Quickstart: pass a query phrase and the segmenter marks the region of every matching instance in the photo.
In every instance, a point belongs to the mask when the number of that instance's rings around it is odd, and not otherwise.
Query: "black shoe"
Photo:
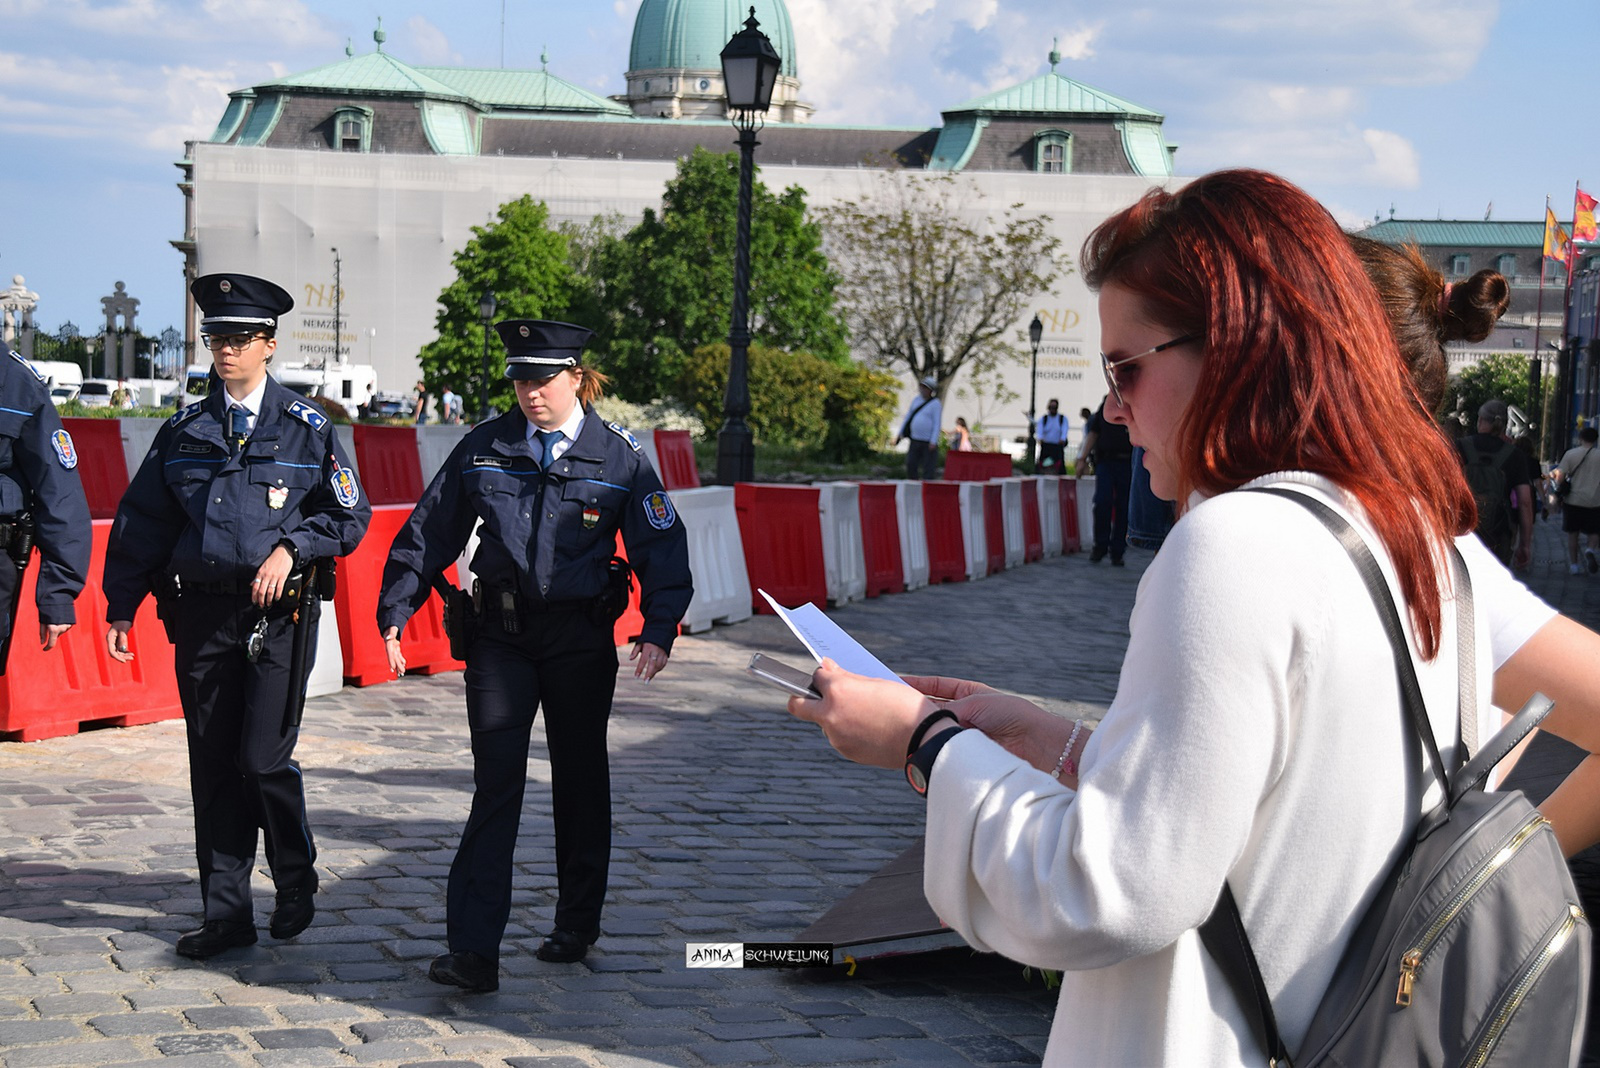
[[[470,993],[491,992],[498,989],[498,965],[473,951],[451,952],[435,959],[430,965],[429,977],[433,982],[460,987]]]
[[[1124,556],[1113,556],[1110,563],[1114,566],[1119,567],[1125,566]]]
[[[1102,546],[1097,546],[1092,549],[1089,558],[1089,562],[1096,563],[1103,559],[1107,554],[1107,549]]]
[[[180,937],[176,945],[177,955],[193,959],[206,959],[231,948],[250,946],[256,944],[258,936],[253,921],[210,920],[205,922],[201,929],[187,933]]]
[[[314,899],[317,883],[314,879],[307,883],[279,890],[276,895],[276,905],[270,920],[269,932],[274,939],[291,939],[309,927],[316,911]]]
[[[589,946],[598,940],[598,932],[592,935],[585,935],[565,929],[555,928],[544,940],[535,953],[538,958],[547,962],[562,963],[577,962],[585,957]]]

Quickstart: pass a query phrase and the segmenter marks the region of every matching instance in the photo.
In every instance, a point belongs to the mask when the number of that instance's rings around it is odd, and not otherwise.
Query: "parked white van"
[[[52,402],[58,407],[67,401],[76,398],[83,383],[82,369],[76,363],[64,361],[32,361],[31,364],[45,380],[50,391]]]

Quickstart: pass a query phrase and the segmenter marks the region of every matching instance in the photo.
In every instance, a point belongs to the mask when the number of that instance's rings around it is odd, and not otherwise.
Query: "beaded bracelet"
[[[1084,724],[1081,718],[1076,720],[1065,746],[1052,772],[1052,777],[1058,780],[1064,771],[1076,778],[1078,771],[1077,763],[1070,758],[1070,754],[1083,729]]]

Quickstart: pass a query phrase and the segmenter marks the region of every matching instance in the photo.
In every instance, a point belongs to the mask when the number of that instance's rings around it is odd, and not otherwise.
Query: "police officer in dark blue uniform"
[[[74,602],[85,583],[90,563],[92,533],[90,513],[77,468],[79,456],[56,411],[45,380],[19,354],[6,348],[7,359],[0,359],[0,551],[11,557],[11,563],[0,559],[0,647],[9,652],[15,610],[31,543],[38,547],[41,561],[36,593],[42,647],[48,652],[75,622]],[[4,673],[6,662],[0,655],[0,674]]]
[[[550,758],[559,893],[553,929],[536,952],[543,961],[579,961],[598,937],[607,882],[611,816],[606,733],[618,666],[612,626],[627,600],[626,571],[612,566],[618,530],[641,583],[642,634],[631,652],[636,676],[648,681],[663,667],[692,594],[685,530],[653,469],[630,433],[593,413],[605,376],[579,363],[589,329],[551,321],[507,321],[496,325],[508,353],[506,375],[514,381],[519,408],[473,429],[450,455],[395,540],[384,572],[378,619],[395,673],[404,673],[399,631],[425,601],[437,576],[458,557],[478,523],[472,641],[467,648],[465,681],[476,787],[471,812],[448,880],[448,953],[432,962],[430,978],[475,992],[497,989],[499,945],[509,917],[513,858],[524,794],[530,730],[537,710],[543,707]]]
[[[178,412],[161,430],[119,506],[110,538],[104,577],[110,655],[123,662],[133,659],[126,636],[141,600],[152,592],[174,647],[178,687],[186,721],[204,924],[178,940],[177,953],[196,959],[257,942],[250,889],[259,827],[277,892],[269,929],[274,938],[292,938],[312,922],[317,878],[300,769],[292,758],[320,606],[312,586],[329,561],[356,549],[371,516],[332,424],[322,410],[267,376],[279,318],[294,306],[291,296],[272,282],[242,274],[214,274],[197,278],[190,290],[205,314],[200,327],[222,388]]]

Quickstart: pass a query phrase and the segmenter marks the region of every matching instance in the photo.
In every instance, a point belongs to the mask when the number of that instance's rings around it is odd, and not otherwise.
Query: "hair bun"
[[[1464,282],[1455,284],[1449,290],[1448,306],[1441,318],[1440,335],[1442,341],[1462,340],[1476,342],[1487,338],[1510,303],[1510,287],[1506,279],[1496,271],[1485,269],[1477,272]]]

